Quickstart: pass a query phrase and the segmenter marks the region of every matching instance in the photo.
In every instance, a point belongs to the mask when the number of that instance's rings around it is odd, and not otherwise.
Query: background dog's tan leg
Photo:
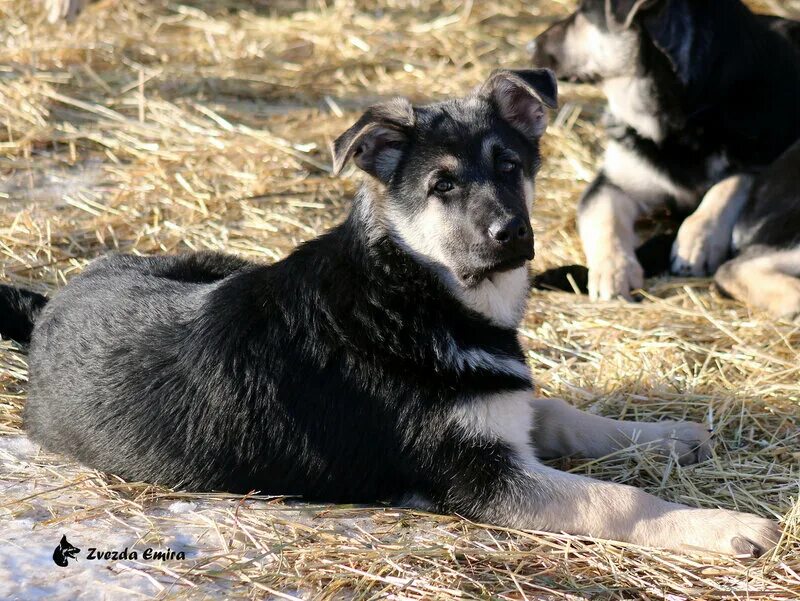
[[[48,22],[55,23],[60,20],[64,20],[71,21],[80,13],[90,0],[45,0],[48,13]]]
[[[616,420],[587,413],[578,409],[559,399],[535,399],[534,404],[535,425],[532,431],[532,440],[538,457],[554,457],[570,455],[578,455],[589,458],[602,457],[620,449],[636,444],[667,451],[674,451],[682,464],[694,463],[706,459],[710,453],[710,435],[706,427],[698,423],[669,421],[646,423]]]
[[[714,273],[728,256],[730,251],[733,228],[748,198],[753,181],[752,176],[738,175],[728,178],[718,183],[707,192],[697,210],[684,221],[680,228],[672,250],[672,272],[681,275],[702,276]]]
[[[609,300],[619,296],[630,300],[632,289],[640,288],[644,281],[643,270],[635,255],[635,239],[634,225],[636,220],[642,213],[641,206],[618,188],[610,185],[602,185],[599,189],[581,202],[578,215],[578,226],[589,272],[588,290],[591,300]]]
[[[723,264],[716,274],[715,281],[722,290],[734,298],[752,306],[765,310],[775,317],[794,319],[800,318],[800,246],[790,250],[777,251],[753,257],[741,256]]]

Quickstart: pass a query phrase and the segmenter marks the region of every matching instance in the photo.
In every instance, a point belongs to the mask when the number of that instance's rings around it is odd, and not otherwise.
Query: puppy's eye
[[[514,162],[509,160],[501,160],[498,164],[498,170],[502,173],[508,174],[512,173],[516,170],[518,165]]]
[[[440,179],[433,185],[433,190],[438,193],[445,193],[450,191],[454,189],[454,185],[452,181],[445,179]]]

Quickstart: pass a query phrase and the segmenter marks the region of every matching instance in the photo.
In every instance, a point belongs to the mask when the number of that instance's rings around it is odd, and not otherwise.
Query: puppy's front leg
[[[580,476],[560,472],[537,463],[528,463],[525,475],[518,476],[495,505],[499,520],[517,527],[557,531],[680,551],[704,550],[732,555],[760,555],[775,545],[780,534],[777,524],[770,520],[749,514],[717,509],[696,509],[662,500],[632,487],[603,482]]]
[[[650,423],[616,420],[584,412],[559,399],[536,399],[533,404],[535,421],[532,433],[532,440],[537,457],[548,458],[575,455],[591,458],[602,457],[618,450],[635,444],[675,453],[681,464],[689,464],[704,460],[710,456],[710,435],[707,429],[700,423],[667,421]]]
[[[638,203],[627,195],[619,188],[608,181],[602,171],[581,199],[578,209],[578,227],[589,270],[588,290],[591,300],[608,300],[620,296],[630,301],[632,289],[640,288],[644,281],[642,268],[635,256],[635,242],[634,223],[643,211]]]
[[[733,228],[748,198],[753,181],[752,175],[737,175],[725,179],[714,186],[707,192],[697,210],[684,221],[680,228],[672,250],[672,272],[679,275],[703,276],[713,274],[727,257],[730,251]]]
[[[453,436],[436,436],[440,443],[438,461],[428,463],[432,469],[427,475],[434,503],[441,508],[481,521],[509,527],[571,533],[676,550],[702,549],[729,554],[760,554],[777,542],[779,531],[775,522],[752,515],[722,510],[702,510],[664,501],[635,488],[596,480],[555,470],[538,461],[527,441],[527,428],[521,419],[526,415],[525,395],[521,393],[504,402],[484,403],[460,409],[455,415]]]

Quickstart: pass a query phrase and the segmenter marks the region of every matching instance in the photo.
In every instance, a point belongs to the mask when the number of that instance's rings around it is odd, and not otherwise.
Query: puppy
[[[730,245],[734,258],[724,263],[715,274],[715,283],[725,292],[737,299],[767,311],[774,316],[797,320],[800,316],[800,181],[800,140],[764,173],[754,178],[745,176],[725,181],[709,192],[698,210],[681,229],[679,236],[690,226],[690,239],[697,241],[723,239],[728,233],[725,220],[717,218],[718,214],[739,212],[730,239]]]
[[[637,218],[664,204],[685,215],[706,204],[705,195],[727,177],[757,173],[769,166],[800,137],[800,55],[796,45],[800,37],[800,23],[779,18],[753,15],[739,0],[584,0],[572,15],[548,28],[533,44],[533,59],[539,66],[552,68],[561,79],[598,84],[608,98],[608,142],[602,170],[581,198],[578,211],[578,226],[589,269],[588,290],[592,299],[630,298],[630,291],[643,285],[643,271],[634,254],[634,225]],[[732,202],[721,203],[713,198],[707,204],[726,207],[713,213],[718,226],[709,229],[687,221],[672,250],[672,272],[679,274],[703,275],[713,273],[728,256],[732,230],[748,194],[748,181],[733,180],[715,194],[732,195]]]
[[[530,215],[547,107],[556,106],[556,81],[548,70],[497,71],[469,97],[415,107],[400,98],[371,108],[333,145],[336,172],[351,160],[368,175],[345,222],[270,267],[211,253],[166,257],[111,256],[93,263],[44,306],[36,319],[30,347],[30,391],[23,422],[32,438],[53,451],[67,438],[71,453],[85,464],[123,476],[193,490],[258,491],[331,501],[366,502],[393,500],[509,527],[560,531],[674,549],[703,549],[732,554],[759,554],[774,544],[779,534],[774,522],[753,515],[667,503],[637,489],[556,471],[536,458],[574,453],[597,458],[634,441],[672,450],[686,463],[708,456],[708,434],[700,424],[620,422],[583,413],[558,400],[534,400],[530,371],[515,331],[525,312],[529,264],[534,252]]]

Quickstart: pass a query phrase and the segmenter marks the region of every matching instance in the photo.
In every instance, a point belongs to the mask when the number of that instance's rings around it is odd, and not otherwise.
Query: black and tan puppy
[[[800,136],[800,56],[796,44],[800,38],[800,23],[775,17],[754,15],[738,0],[584,0],[571,16],[547,29],[534,43],[534,61],[540,66],[552,68],[561,79],[599,84],[609,100],[608,143],[601,172],[579,202],[578,225],[589,269],[588,290],[594,300],[629,296],[632,289],[642,286],[642,268],[634,254],[636,219],[659,206],[670,205],[679,212],[691,213],[700,206],[700,217],[685,223],[673,247],[672,266],[674,273],[700,275],[713,273],[729,257],[732,230],[749,192],[750,177],[729,181],[706,198],[708,191],[730,176],[756,174],[775,162]],[[713,228],[706,227],[710,215],[716,223]]]
[[[720,186],[730,186],[732,191],[722,190],[714,197],[707,196],[700,209],[692,217],[691,227],[701,228],[701,233],[691,236],[696,240],[723,238],[728,232],[726,222],[715,216],[721,213],[740,213],[733,228],[730,245],[734,257],[721,265],[715,276],[716,283],[723,291],[744,302],[766,310],[775,316],[800,319],[800,140],[766,171],[755,178],[743,177],[733,182],[723,182]]]
[[[709,436],[700,424],[623,422],[585,414],[558,400],[534,400],[531,375],[515,332],[525,310],[533,238],[530,220],[546,107],[555,106],[556,84],[550,71],[497,71],[474,94],[418,108],[401,99],[370,108],[335,144],[336,171],[351,160],[368,175],[345,222],[271,267],[214,254],[161,257],[116,256],[95,261],[37,313],[39,302],[18,303],[17,320],[36,319],[30,350],[30,391],[23,422],[33,439],[58,452],[69,439],[69,452],[88,465],[130,478],[197,490],[259,491],[335,501],[399,500],[504,526],[569,532],[674,549],[705,549],[727,553],[761,553],[776,542],[778,527],[768,519],[730,511],[691,508],[655,498],[637,489],[561,472],[543,465],[536,457],[571,454],[599,457],[634,441],[674,450],[685,463],[706,457]]]

